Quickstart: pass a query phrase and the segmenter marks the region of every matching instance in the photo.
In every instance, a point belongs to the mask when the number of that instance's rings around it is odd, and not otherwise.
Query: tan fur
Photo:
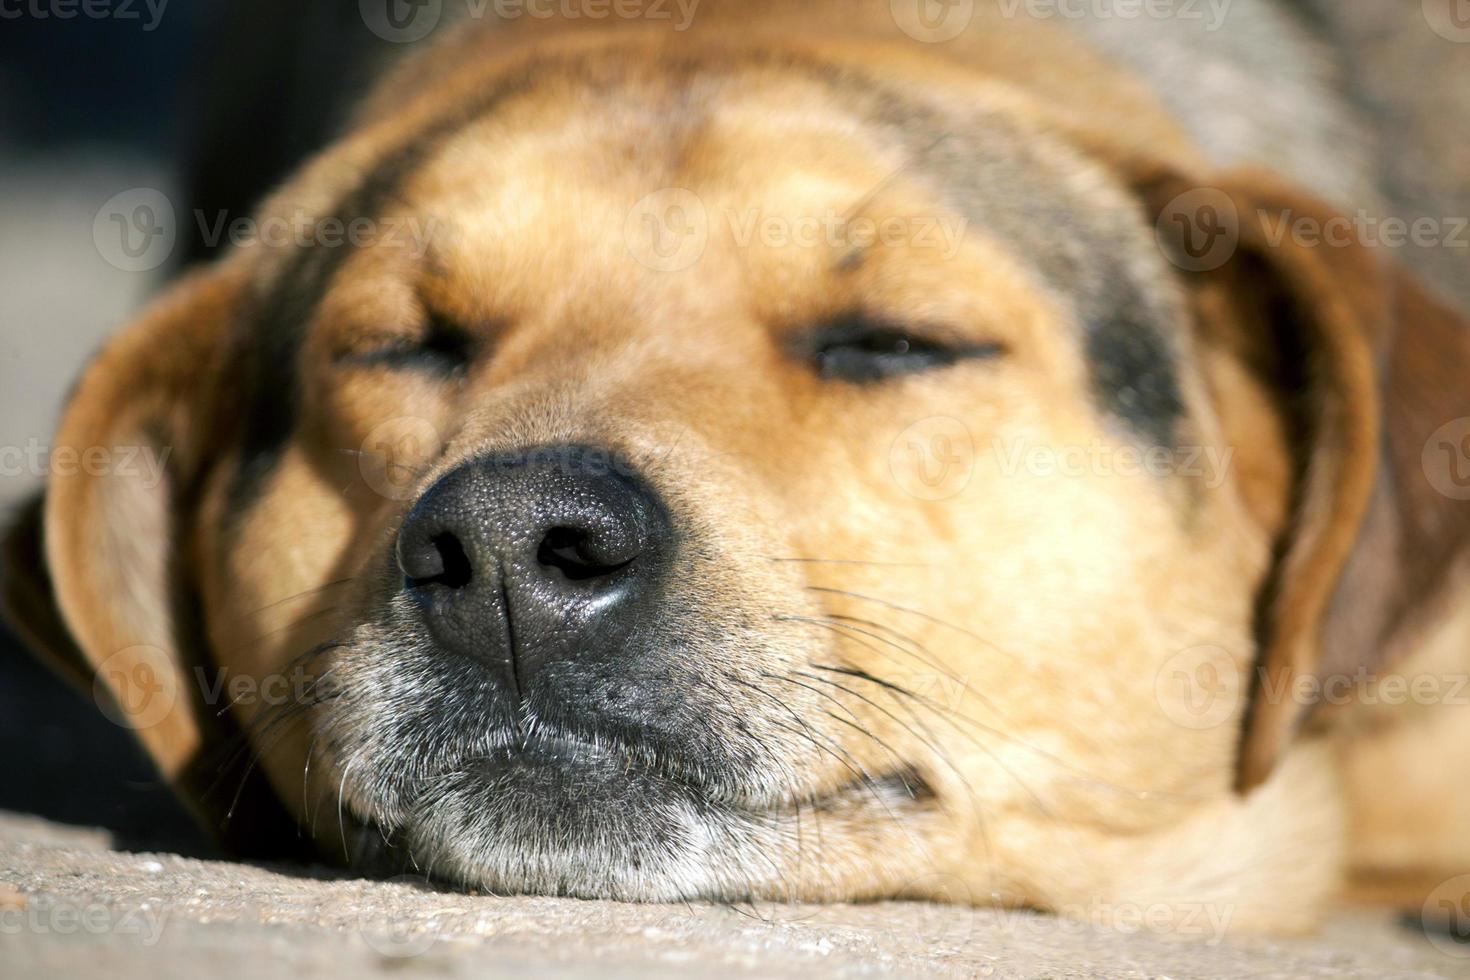
[[[1118,916],[1138,907],[1211,908],[1239,929],[1307,929],[1339,886],[1350,819],[1356,856],[1375,866],[1470,861],[1446,834],[1426,853],[1387,829],[1401,814],[1366,802],[1381,766],[1408,773],[1414,812],[1442,805],[1419,740],[1456,724],[1437,714],[1345,753],[1351,816],[1328,735],[1298,738],[1299,705],[1247,701],[1259,647],[1266,676],[1298,677],[1318,670],[1323,624],[1378,478],[1380,293],[1353,275],[1369,261],[1269,248],[1247,227],[1243,245],[1310,314],[1309,339],[1323,366],[1312,458],[1300,468],[1271,378],[1267,314],[1238,266],[1175,287],[1189,444],[1241,454],[1219,484],[1099,471],[1061,478],[1002,465],[1015,448],[1127,444],[1093,402],[1072,316],[987,229],[970,226],[950,254],[908,242],[855,250],[741,244],[723,216],[752,208],[776,221],[829,212],[883,218],[960,215],[819,85],[780,67],[739,64],[706,126],[672,134],[659,108],[684,94],[636,54],[676,42],[630,28],[609,34],[553,31],[528,53],[521,32],[464,34],[402,71],[363,112],[363,126],[311,164],[265,210],[322,214],[408,134],[540,57],[577,60],[647,90],[641,104],[589,110],[578,89],[548,81],[459,130],[405,182],[393,212],[442,221],[429,255],[362,249],[342,265],[310,326],[298,365],[305,394],[295,434],[246,515],[229,512],[238,422],[229,416],[228,311],[246,281],[261,290],[289,256],[248,248],[218,269],[181,284],[88,368],[57,444],[94,445],[147,437],[178,448],[171,497],[94,480],[54,481],[47,501],[47,561],[66,622],[93,665],[136,643],[161,649],[177,708],[138,733],[167,776],[182,772],[208,740],[203,714],[167,605],[167,561],[183,554],[216,666],[255,679],[286,671],[301,652],[338,635],[374,600],[373,576],[409,503],[440,474],[480,452],[568,439],[609,446],[636,460],[722,556],[706,591],[763,626],[764,644],[724,655],[774,665],[841,664],[925,692],[934,705],[912,719],[896,698],[792,695],[868,727],[872,740],[820,723],[865,768],[917,767],[938,798],[895,819],[859,802],[826,825],[827,860],[775,848],[776,877],[752,887],[769,898],[839,899],[910,895]],[[923,90],[937,105],[993,112],[1014,123],[1094,196],[1153,219],[1159,187],[1189,187],[1201,159],[1136,83],[1043,26],[987,23],[938,51],[899,42],[889,17],[812,4],[772,4],[757,11],[718,5],[679,50],[714,64],[743,40]],[[861,298],[866,305],[956,326],[967,339],[1005,344],[1009,357],[874,389],[830,388],[781,353],[783,338]],[[692,188],[713,218],[695,273],[652,269],[630,250],[625,224],[640,198],[661,188]],[[341,356],[421,333],[430,310],[474,327],[496,354],[456,383],[353,364]],[[318,837],[333,838],[342,784],[300,725],[256,745],[277,794]],[[964,489],[937,500],[914,495],[905,434],[941,418],[960,419],[971,445]],[[1235,684],[1238,701],[1215,725],[1183,726],[1158,681],[1189,650]],[[1212,175],[1246,213],[1311,203],[1257,175]],[[805,789],[818,796],[850,781],[842,764],[804,759]],[[1276,583],[1266,638],[1254,634],[1261,588]],[[340,682],[363,668],[352,650],[331,661]],[[1249,794],[1236,793],[1241,725],[1249,723],[1244,765]],[[249,729],[268,706],[245,701],[233,713]],[[868,627],[820,629],[824,615]]]

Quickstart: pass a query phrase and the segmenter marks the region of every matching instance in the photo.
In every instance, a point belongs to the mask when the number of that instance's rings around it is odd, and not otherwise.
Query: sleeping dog
[[[347,133],[274,193],[256,221],[306,233],[248,241],[178,282],[95,358],[72,393],[55,444],[77,453],[143,451],[167,462],[160,480],[105,464],[59,472],[10,534],[6,602],[22,630],[127,726],[213,829],[258,854],[300,834],[361,867],[413,867],[466,888],[635,900],[927,898],[1061,910],[1161,904],[1226,909],[1235,928],[1307,928],[1352,870],[1443,878],[1470,867],[1462,828],[1470,793],[1438,773],[1470,745],[1459,695],[1470,609],[1452,599],[1466,539],[1467,327],[1448,283],[1363,240],[1356,217],[1385,208],[1367,118],[1344,93],[1343,69],[1295,6],[1240,0],[1218,26],[1185,18],[1041,17],[1026,4],[702,2],[691,19],[468,16],[409,54],[367,95]],[[1389,698],[1390,682],[1429,683],[1411,698]]]

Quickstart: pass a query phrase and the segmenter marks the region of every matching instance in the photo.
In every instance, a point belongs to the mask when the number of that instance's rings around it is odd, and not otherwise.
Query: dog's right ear
[[[22,636],[92,696],[106,716],[135,735],[163,775],[215,833],[228,832],[221,818],[233,791],[205,792],[218,780],[227,742],[237,735],[218,705],[209,705],[195,668],[208,665],[207,647],[200,634],[189,554],[190,528],[203,481],[234,440],[232,346],[234,314],[249,281],[249,258],[240,254],[182,279],[105,345],[83,372],[67,404],[52,449],[46,492],[23,509],[5,541],[4,608]]]

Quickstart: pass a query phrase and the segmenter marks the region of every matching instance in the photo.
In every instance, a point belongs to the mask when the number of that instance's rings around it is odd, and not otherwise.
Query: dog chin
[[[492,751],[435,780],[436,785],[418,798],[386,836],[389,854],[372,855],[379,865],[385,856],[400,866],[408,862],[439,880],[502,894],[537,894],[639,901],[669,901],[717,897],[727,892],[718,869],[728,863],[735,849],[734,832],[751,817],[691,783],[656,770],[607,745],[560,736],[544,736]]]
[[[750,868],[779,865],[783,851],[801,832],[798,810],[832,819],[895,818],[895,812],[920,813],[933,796],[912,769],[858,780],[818,796],[805,794],[770,805],[727,799],[689,779],[657,768],[613,746],[561,735],[532,737],[482,754],[435,779],[433,789],[415,796],[412,805],[381,808],[400,815],[393,823],[369,818],[359,835],[359,869],[392,874],[410,867],[444,882],[499,894],[530,894],[650,902],[751,899],[792,900],[802,898],[778,872],[773,881],[752,880]]]

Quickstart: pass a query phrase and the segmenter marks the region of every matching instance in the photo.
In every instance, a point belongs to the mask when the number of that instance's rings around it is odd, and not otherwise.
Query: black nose
[[[646,613],[671,545],[670,521],[656,494],[632,467],[612,452],[584,446],[554,446],[481,457],[465,463],[438,480],[415,505],[400,529],[396,552],[406,591],[419,605],[435,639],[447,650],[479,659],[507,671],[506,680],[521,694],[551,665],[568,658],[605,658],[615,654]]]

